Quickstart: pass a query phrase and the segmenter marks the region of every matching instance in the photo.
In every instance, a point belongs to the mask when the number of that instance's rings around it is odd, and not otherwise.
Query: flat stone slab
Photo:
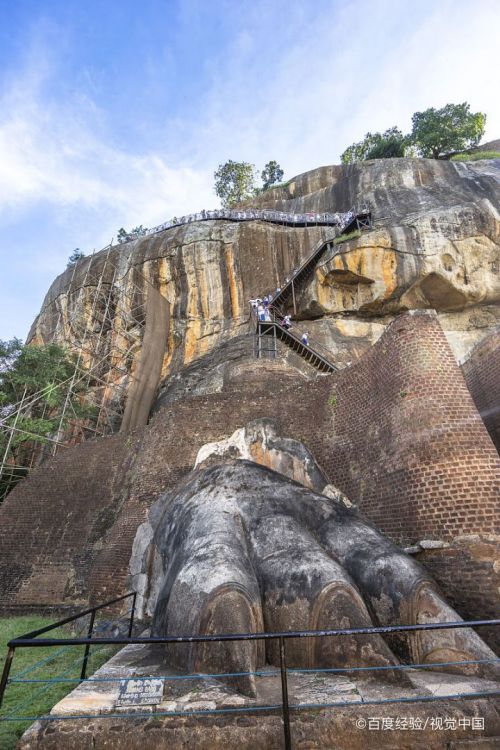
[[[280,672],[273,667],[262,669],[256,679],[257,694],[255,698],[239,694],[222,680],[207,676],[188,677],[165,668],[163,646],[130,645],[118,652],[86,682],[80,685],[51,709],[53,720],[36,722],[23,736],[19,745],[20,750],[65,750],[68,746],[75,750],[136,750],[152,747],[159,750],[170,748],[242,750],[283,748]],[[407,671],[412,685],[404,687],[383,682],[379,679],[325,672],[288,671],[288,682],[293,748],[333,748],[337,750],[396,749],[472,748],[483,750],[500,747],[500,701],[493,698],[450,699],[445,696],[460,696],[466,693],[488,693],[500,690],[499,683],[424,669]],[[117,706],[120,681],[140,677],[165,679],[163,701],[153,706]],[[440,699],[429,703],[424,701],[434,697]],[[401,698],[417,702],[396,702]]]

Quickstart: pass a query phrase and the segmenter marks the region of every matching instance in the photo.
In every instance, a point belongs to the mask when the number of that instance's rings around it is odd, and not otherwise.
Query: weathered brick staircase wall
[[[145,430],[72,448],[19,484],[0,511],[0,541],[2,558],[1,601],[2,607],[105,599],[127,589],[128,565],[135,531],[159,493],[171,488],[190,471],[200,445],[223,438],[250,420],[262,417],[276,417],[284,433],[307,444],[332,482],[358,504],[361,512],[395,540],[405,545],[424,539],[440,540],[448,546],[419,555],[463,616],[492,616],[497,599],[498,576],[493,567],[498,545],[493,535],[498,524],[498,457],[435,315],[431,313],[402,314],[377,343],[350,369],[308,380],[275,363],[256,362],[254,368],[243,371],[219,393],[185,398],[162,407]]]

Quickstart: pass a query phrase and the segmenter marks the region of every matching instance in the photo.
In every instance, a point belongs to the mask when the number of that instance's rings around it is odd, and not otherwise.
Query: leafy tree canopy
[[[261,177],[263,184],[263,191],[269,188],[273,185],[282,181],[284,175],[284,171],[280,166],[275,160],[270,160],[265,166],[261,173]]]
[[[9,341],[0,341],[0,461],[7,450],[7,464],[11,463],[16,466],[24,466],[26,457],[23,451],[23,445],[35,439],[39,442],[46,442],[46,438],[56,435],[61,421],[62,407],[69,393],[71,380],[75,369],[75,358],[55,342],[41,346],[24,346],[21,340],[15,338]],[[93,414],[93,408],[83,400],[84,386],[76,381],[71,392],[71,415],[85,420]],[[10,490],[16,479],[0,477],[0,497]],[[61,426],[65,429],[67,422],[66,418]],[[19,408],[21,400],[23,407]]]
[[[73,252],[69,257],[67,265],[68,269],[69,268],[76,264],[77,262],[85,257],[85,253],[80,250],[79,248],[75,248]]]
[[[43,403],[50,406],[55,405],[65,397],[66,390],[58,384],[67,380],[72,376],[75,366],[74,361],[59,344],[53,343],[41,346],[24,346],[18,338],[10,341],[0,341],[0,407],[5,408],[14,405],[22,399],[24,393],[26,399],[41,391]]]
[[[370,159],[385,158],[404,157],[409,147],[409,139],[396,127],[392,127],[382,133],[367,133],[362,141],[355,143],[350,146],[342,153],[341,158],[342,163],[347,164]]]
[[[470,113],[470,105],[466,102],[459,104],[448,104],[440,109],[430,108],[422,112],[415,112],[412,118],[413,129],[412,127],[411,137],[417,148],[420,155],[437,159],[451,153],[468,149],[478,144],[483,136],[485,128],[486,115],[480,112]]]
[[[224,164],[219,165],[218,169],[214,172],[215,186],[215,193],[221,200],[222,206],[226,208],[232,207],[251,197],[255,194],[255,170],[254,165],[246,162],[237,162],[230,160]]]
[[[133,228],[129,231],[125,230],[123,227],[118,230],[117,235],[118,244],[122,244],[127,242],[138,238],[147,234],[149,230],[148,228],[143,226],[144,225],[140,225]]]

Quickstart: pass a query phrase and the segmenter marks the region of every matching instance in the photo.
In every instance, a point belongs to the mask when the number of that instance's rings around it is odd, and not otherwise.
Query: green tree
[[[466,102],[459,104],[448,104],[440,109],[430,108],[422,112],[414,112],[412,119],[413,126],[411,137],[417,148],[420,155],[424,157],[441,158],[457,151],[463,151],[478,144],[484,134],[486,115],[480,112],[470,113],[470,105]]]
[[[69,268],[75,265],[77,262],[85,257],[85,253],[82,252],[79,248],[75,248],[73,252],[69,257],[67,265],[68,269]]]
[[[122,244],[132,240],[137,239],[147,234],[149,230],[148,228],[143,226],[144,225],[140,225],[133,228],[129,231],[125,230],[123,227],[118,230],[117,235],[118,244]]]
[[[18,338],[7,341],[0,341],[0,462],[6,457],[7,463],[17,467],[25,465],[26,443],[43,442],[57,433],[61,421],[62,407],[70,391],[71,379],[75,370],[75,358],[56,342],[41,346],[30,345],[25,347]],[[77,382],[71,391],[71,414],[85,420],[93,414],[93,408],[85,403],[83,386]],[[0,478],[0,497],[4,496],[23,473],[16,472]],[[63,429],[68,425],[65,418],[62,425]]]
[[[350,146],[342,153],[341,158],[342,163],[347,164],[370,159],[404,157],[407,153],[410,146],[409,139],[398,128],[394,126],[381,133],[367,133],[362,141],[355,143]]]
[[[261,173],[261,177],[263,184],[263,191],[269,188],[273,185],[282,181],[284,175],[284,171],[280,166],[275,160],[271,160],[271,161],[267,163]]]
[[[219,165],[218,169],[214,172],[215,185],[214,187],[216,195],[220,198],[223,207],[229,208],[238,204],[254,195],[255,168],[252,164],[245,162],[237,162],[230,160],[224,164]]]

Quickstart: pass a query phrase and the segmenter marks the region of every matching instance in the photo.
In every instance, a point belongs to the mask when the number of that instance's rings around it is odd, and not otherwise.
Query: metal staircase
[[[276,343],[278,339],[286,344],[307,362],[321,372],[326,373],[334,372],[339,369],[323,355],[312,347],[303,343],[300,338],[285,328],[275,321],[259,321],[257,325],[257,356],[261,358],[264,352],[274,357],[276,356],[277,350]],[[265,347],[263,336],[267,339],[271,336],[273,340],[271,346]]]
[[[271,297],[271,302],[279,307],[283,307],[291,298],[294,300],[296,286],[312,273],[319,258],[328,250],[333,248],[334,244],[334,238],[326,242],[322,241],[317,245],[313,251],[292,275],[284,285],[279,293]],[[341,219],[337,227],[336,236],[353,231],[357,229],[369,229],[371,226],[371,212],[367,207],[356,211],[352,210],[344,214],[340,214]]]
[[[283,316],[283,311],[291,299],[296,313],[295,294],[297,284],[301,283],[312,274],[320,257],[328,251],[335,247],[334,238],[326,241],[322,241],[315,247],[313,251],[286,281],[280,291],[271,296],[268,310],[270,319],[263,321],[258,319],[257,315],[253,316],[256,327],[255,334],[256,342],[255,353],[257,357],[270,356],[274,358],[277,354],[277,340],[282,341],[306,361],[322,373],[336,372],[339,368],[315,348],[303,342],[300,337],[293,333],[278,322]],[[338,215],[340,219],[337,225],[336,236],[358,229],[369,229],[371,225],[371,213],[368,207]],[[315,347],[322,347],[316,342]]]

